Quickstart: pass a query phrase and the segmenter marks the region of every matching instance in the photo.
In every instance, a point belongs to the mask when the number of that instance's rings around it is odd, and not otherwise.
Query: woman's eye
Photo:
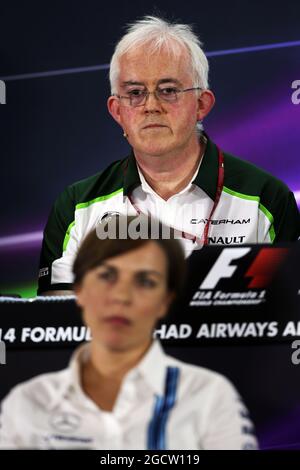
[[[140,278],[138,281],[138,284],[143,287],[147,287],[152,288],[156,286],[156,281],[155,281],[151,279],[144,278]]]
[[[114,273],[109,271],[104,271],[106,272],[102,272],[98,273],[98,278],[104,280],[109,281],[113,281],[115,279],[115,275]]]

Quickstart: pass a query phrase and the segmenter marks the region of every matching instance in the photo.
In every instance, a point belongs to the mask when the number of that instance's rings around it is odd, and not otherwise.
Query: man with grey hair
[[[45,229],[40,265],[38,294],[71,292],[73,279],[71,271],[72,263],[82,239],[102,219],[116,213],[127,215],[148,214],[159,219],[179,232],[187,257],[193,250],[208,244],[231,245],[251,243],[268,243],[295,240],[300,236],[300,219],[294,196],[284,184],[267,173],[250,164],[221,151],[202,130],[202,122],[214,106],[215,98],[208,85],[208,62],[199,40],[188,25],[170,23],[160,18],[148,16],[131,25],[116,47],[110,63],[111,95],[108,99],[108,110],[119,125],[132,150],[128,157],[113,163],[101,173],[69,186],[57,199]]]

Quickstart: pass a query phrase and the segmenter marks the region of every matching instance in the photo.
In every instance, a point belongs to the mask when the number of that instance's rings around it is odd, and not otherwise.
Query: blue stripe
[[[169,415],[176,402],[176,396],[179,374],[179,369],[176,367],[168,367],[166,373],[164,397],[156,396],[156,399],[153,416],[149,424],[148,430],[147,445],[147,450],[162,450],[166,449],[166,428]]]
[[[155,437],[157,434],[157,429],[156,431],[157,425],[157,417],[160,415],[162,406],[162,397],[157,396],[156,399],[155,407],[153,417],[151,421],[150,422],[148,430],[147,449],[152,450],[156,449],[156,446]]]

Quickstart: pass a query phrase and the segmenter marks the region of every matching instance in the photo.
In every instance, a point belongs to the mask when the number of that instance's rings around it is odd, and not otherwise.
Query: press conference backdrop
[[[42,230],[54,200],[66,185],[102,170],[110,163],[127,155],[129,148],[120,130],[106,110],[106,99],[110,92],[108,80],[108,64],[116,42],[123,32],[125,24],[147,14],[162,14],[171,19],[193,24],[203,43],[210,60],[210,85],[216,95],[216,106],[205,122],[205,129],[221,147],[258,165],[284,180],[295,193],[299,203],[300,187],[300,161],[298,157],[300,145],[300,33],[299,28],[300,2],[288,0],[283,4],[270,1],[218,1],[204,2],[193,0],[185,4],[176,0],[162,0],[155,5],[152,1],[108,2],[29,2],[2,2],[0,10],[0,78],[6,86],[6,104],[0,106],[0,134],[1,172],[0,292],[15,292],[27,296],[34,294]]]
[[[208,247],[193,253],[188,262],[189,270],[186,293],[178,300],[169,316],[158,325],[155,333],[169,353],[183,360],[221,372],[235,384],[248,406],[255,424],[261,448],[300,449],[300,418],[299,414],[300,366],[300,278],[299,274],[300,256],[300,244],[285,244],[274,247],[253,245],[241,247]],[[6,347],[6,364],[0,367],[0,401],[12,386],[37,374],[64,368],[74,347],[84,341],[90,341],[90,332],[82,323],[80,313],[73,299],[61,297],[39,297],[32,299],[7,298],[0,298],[1,319],[0,336]],[[299,341],[293,349],[294,341]]]

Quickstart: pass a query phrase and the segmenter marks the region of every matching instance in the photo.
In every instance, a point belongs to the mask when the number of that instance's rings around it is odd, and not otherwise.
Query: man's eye
[[[160,93],[163,95],[175,95],[178,91],[178,89],[174,87],[168,87],[164,88],[160,88],[159,90],[159,94]]]
[[[138,97],[144,95],[144,90],[136,89],[128,91],[128,95],[134,97]]]

